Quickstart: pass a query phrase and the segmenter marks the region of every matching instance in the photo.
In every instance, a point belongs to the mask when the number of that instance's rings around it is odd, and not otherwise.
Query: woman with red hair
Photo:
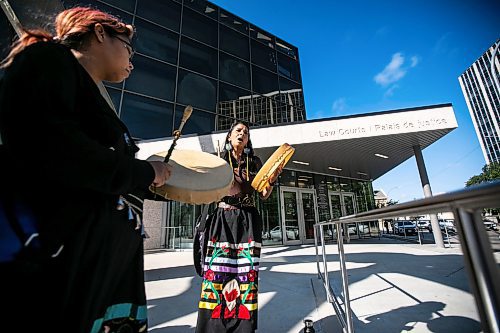
[[[41,30],[25,31],[1,65],[5,70],[0,85],[0,184],[0,234],[1,244],[0,273],[3,277],[0,292],[4,304],[1,324],[3,331],[93,332],[147,332],[147,317],[143,262],[143,232],[139,211],[128,199],[131,193],[140,198],[147,194],[149,185],[162,186],[170,176],[171,167],[164,163],[142,161],[134,157],[138,149],[125,125],[118,117],[99,89],[103,81],[119,83],[127,78],[133,69],[131,58],[134,52],[131,43],[134,28],[113,16],[92,8],[79,7],[62,11],[55,20],[55,36]]]

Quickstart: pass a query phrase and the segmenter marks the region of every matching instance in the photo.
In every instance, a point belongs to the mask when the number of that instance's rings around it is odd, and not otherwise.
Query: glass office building
[[[487,164],[494,162],[500,162],[500,57],[498,50],[500,43],[500,38],[477,60],[458,78],[461,86],[484,157]]]
[[[183,0],[29,1],[25,2],[10,0],[13,10],[23,25],[34,25],[35,18],[43,18],[42,22],[50,22],[49,15],[55,13],[57,8],[90,5],[111,13],[136,26],[133,43],[137,52],[133,59],[134,70],[130,78],[120,84],[105,84],[119,117],[124,121],[137,141],[145,141],[170,137],[180,122],[185,106],[191,104],[195,110],[183,130],[183,135],[201,135],[218,131],[226,131],[236,119],[249,122],[252,127],[267,126],[306,121],[306,116],[298,50],[295,46],[231,13],[209,2],[200,0]],[[283,173],[272,196],[266,201],[257,201],[264,220],[263,232],[264,244],[299,244],[313,241],[313,224],[318,221],[375,208],[371,181],[351,179],[287,169]],[[200,213],[200,207],[178,202],[161,203],[151,202],[147,216],[151,222],[148,232],[151,237],[146,242],[146,248],[187,248],[191,247],[195,220]],[[2,50],[9,44],[16,32],[3,14],[0,23]]]

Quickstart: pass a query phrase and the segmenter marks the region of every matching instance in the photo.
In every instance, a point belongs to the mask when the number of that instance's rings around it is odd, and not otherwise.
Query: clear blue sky
[[[214,3],[298,47],[303,81],[307,118],[311,119],[358,114],[445,103],[452,103],[459,127],[423,151],[425,161],[433,193],[437,194],[461,189],[470,177],[480,172],[485,163],[458,80],[459,76],[500,37],[500,0],[406,0],[391,1],[351,0],[347,1],[319,0],[314,1],[274,0],[215,0]],[[390,198],[403,202],[424,197],[415,160],[412,158],[373,182],[374,189],[383,189]],[[393,71],[383,71],[392,63]]]

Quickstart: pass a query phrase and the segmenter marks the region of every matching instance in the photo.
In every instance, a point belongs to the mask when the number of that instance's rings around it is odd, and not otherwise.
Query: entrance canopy
[[[295,147],[295,153],[287,165],[286,169],[325,174],[364,180],[375,180],[414,155],[413,146],[418,145],[422,150],[458,127],[451,103],[416,108],[370,113],[346,117],[339,117],[251,128],[250,135],[256,154],[264,161],[283,143],[287,143]],[[187,149],[215,153],[222,151],[227,131],[198,136],[194,135],[182,136],[177,142],[175,149]],[[169,149],[173,139],[168,139],[143,141],[138,144],[140,148],[138,158],[145,159],[152,155]]]

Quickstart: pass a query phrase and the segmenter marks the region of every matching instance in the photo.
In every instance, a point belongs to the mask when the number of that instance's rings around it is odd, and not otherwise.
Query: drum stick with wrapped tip
[[[181,134],[181,132],[185,124],[191,115],[193,111],[193,109],[191,105],[187,105],[184,110],[183,116],[180,124],[178,130],[175,130],[173,134],[174,135],[174,139],[172,143],[164,160],[165,163],[168,163],[175,145]]]
[[[181,122],[179,126],[179,128],[175,133],[174,131],[174,135],[175,135],[178,133],[179,137],[185,124],[191,115],[193,111],[193,109],[191,105],[189,105],[185,107],[185,108]]]

